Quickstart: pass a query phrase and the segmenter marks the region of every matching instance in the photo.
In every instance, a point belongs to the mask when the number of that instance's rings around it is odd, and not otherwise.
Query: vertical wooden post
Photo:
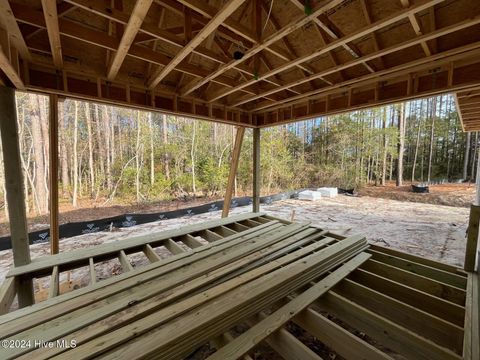
[[[14,263],[14,266],[21,266],[30,263],[30,254],[24,193],[23,174],[21,166],[19,142],[17,124],[15,94],[13,89],[5,87],[0,87],[0,129],[3,152],[5,172],[5,183],[6,193],[10,223],[11,239]],[[34,303],[32,278],[27,279],[19,278],[17,282],[19,308],[33,304]]]
[[[480,205],[475,205],[471,204],[469,222],[467,233],[467,240],[465,256],[464,267],[465,271],[472,272],[475,270],[476,261],[477,255],[477,249],[479,233],[480,209]]]
[[[227,187],[225,196],[224,201],[222,213],[222,218],[228,217],[233,191],[234,190],[235,178],[237,171],[240,155],[245,129],[244,127],[238,127],[237,129],[234,147],[231,160],[230,171],[228,179]]]
[[[253,199],[253,212],[259,212],[260,206],[260,189],[261,185],[260,162],[260,138],[261,134],[260,132],[260,128],[254,128],[253,131],[253,191],[252,195]]]
[[[50,236],[51,254],[57,254],[59,251],[59,228],[58,215],[59,211],[58,206],[58,99],[57,95],[50,95],[49,104],[49,136],[50,144],[49,148],[50,150],[49,163],[50,169],[49,200],[50,222]]]

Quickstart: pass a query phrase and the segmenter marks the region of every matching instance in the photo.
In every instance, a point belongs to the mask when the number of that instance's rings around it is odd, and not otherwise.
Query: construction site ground
[[[340,195],[334,198],[326,198],[313,202],[289,199],[261,206],[261,210],[270,215],[291,220],[293,214],[295,222],[309,222],[326,229],[345,235],[364,234],[371,243],[396,249],[456,266],[462,266],[466,241],[465,237],[469,212],[468,204],[472,203],[474,196],[474,187],[463,184],[431,185],[431,194],[413,194],[407,191],[409,186],[399,189],[390,185],[386,187],[368,188],[361,191],[359,196]],[[157,232],[220,217],[221,211],[207,213],[174,219],[159,221],[127,228],[114,229],[110,232],[98,232],[60,240],[60,252],[66,252],[76,249],[89,247],[109,242],[121,241],[132,236]],[[0,281],[2,281],[13,263],[11,250],[0,251]],[[88,281],[88,272],[73,274],[62,274],[66,289],[75,287],[76,283]],[[49,254],[50,248],[48,243],[31,245],[31,255],[33,259]],[[251,211],[251,206],[233,208],[231,213],[236,214]],[[104,267],[117,266],[121,272],[119,264],[111,263],[104,263]],[[439,205],[443,202],[448,203],[449,199],[453,199],[453,206]],[[102,272],[101,263],[95,268],[101,277]],[[39,283],[35,290],[42,291],[43,284]],[[111,268],[104,268],[105,273],[111,272]]]

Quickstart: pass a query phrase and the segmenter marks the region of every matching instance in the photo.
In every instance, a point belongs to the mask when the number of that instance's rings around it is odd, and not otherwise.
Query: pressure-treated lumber
[[[376,274],[416,289],[459,305],[464,307],[466,294],[464,289],[457,288],[423,276],[410,272],[406,271],[390,265],[384,264],[374,260],[370,260],[361,266],[362,269]]]
[[[202,311],[197,310],[173,321],[169,325],[150,332],[134,339],[135,347],[147,348],[149,353],[155,351],[158,357],[165,359],[175,359],[183,355],[216,333],[224,331],[240,318],[252,315],[270,303],[277,301],[293,290],[302,286],[337,264],[348,259],[353,254],[346,249],[350,249],[354,253],[364,249],[362,237],[353,237],[347,241],[336,244],[266,275],[226,294],[221,302],[212,302],[203,307]],[[103,356],[107,359],[121,356],[125,358],[135,355],[130,351],[131,345],[127,347],[122,347],[122,351],[115,350]],[[155,326],[156,321],[154,317],[142,319],[147,330]],[[178,337],[174,339],[164,335],[172,332],[174,327]],[[119,341],[119,333],[114,337],[110,336],[115,343]],[[80,353],[81,346],[73,350]],[[138,335],[139,330],[138,325],[134,333]],[[129,333],[122,332],[121,336],[125,336]]]
[[[99,245],[92,248],[78,250],[74,252],[52,255],[54,256],[40,258],[33,262],[25,266],[17,266],[11,269],[6,277],[13,276],[22,275],[34,272],[39,272],[45,269],[49,270],[52,266],[61,264],[64,268],[70,263],[87,262],[90,257],[99,257],[113,254],[112,258],[116,257],[116,254],[121,250],[128,251],[141,250],[145,244],[149,243],[153,246],[160,245],[163,241],[173,237],[178,237],[187,233],[199,231],[209,228],[247,219],[258,217],[259,214],[240,214],[226,219],[214,220],[198,224],[194,224],[177,229],[132,237],[124,241]]]
[[[235,339],[227,345],[208,358],[212,360],[233,359],[237,359],[245,354],[270,334],[279,328],[307,307],[350,273],[370,257],[370,255],[364,253],[357,256],[326,277],[279,309],[269,316]]]
[[[480,279],[478,273],[472,273],[474,272],[468,274],[468,283],[467,288],[468,294],[467,299],[465,321],[465,332],[464,341],[463,360],[472,360],[480,358],[480,305],[479,301],[480,293]]]
[[[414,306],[406,304],[394,298],[373,290],[366,286],[357,283],[348,279],[347,278],[334,288],[335,293],[344,297],[385,318],[398,324],[415,333],[425,337],[439,345],[454,351],[459,354],[462,354],[463,332],[463,327],[457,326],[419,309]]]
[[[51,275],[48,298],[52,298],[58,295],[59,293],[59,270],[58,266],[54,266],[54,267]]]
[[[8,312],[11,306],[16,294],[16,279],[14,278],[8,278],[10,279],[6,279],[0,287],[0,315],[2,315]]]
[[[372,289],[384,294],[436,316],[458,326],[463,326],[465,311],[464,307],[426,293],[409,286],[361,269],[351,274],[349,278],[360,284],[367,286]]]
[[[469,224],[467,231],[467,242],[465,254],[464,269],[469,272],[473,272],[477,264],[478,250],[479,225],[480,221],[480,204],[472,204],[470,208]]]
[[[329,313],[346,322],[356,329],[369,334],[370,337],[384,345],[409,358],[428,360],[435,359],[454,359],[461,360],[460,356],[452,351],[437,345],[393,322],[368,310],[352,301],[341,296],[331,291],[314,303],[318,308]]]
[[[162,259],[160,257],[149,244],[146,244],[143,250],[145,255],[149,260],[151,263],[159,261]]]
[[[21,167],[19,142],[17,124],[15,98],[15,93],[13,89],[5,87],[0,87],[0,128],[5,174],[5,186],[8,209],[13,257],[14,265],[18,267],[30,263],[29,241],[27,227],[27,222],[24,197],[23,174]],[[33,287],[31,279],[18,278],[18,299],[20,308],[34,303],[33,292]]]
[[[232,152],[230,164],[230,168],[224,200],[222,212],[222,217],[228,217],[229,212],[234,190],[236,177],[241,150],[242,145],[245,131],[245,127],[237,127],[236,135],[235,140],[234,147]]]
[[[158,263],[154,263],[136,271],[120,275],[115,279],[108,279],[96,284],[96,287],[88,287],[83,291],[73,292],[65,295],[63,301],[51,302],[44,305],[41,303],[31,309],[25,311],[18,316],[4,317],[0,318],[2,325],[3,334],[14,334],[40,323],[44,323],[50,319],[54,318],[66,313],[70,313],[75,309],[120,293],[126,288],[133,286],[139,286],[150,281],[157,281],[161,276],[170,279],[169,283],[161,286],[178,285],[178,278],[171,283],[171,275],[173,271],[181,272],[184,278],[188,280],[189,274],[201,275],[224,261],[231,261],[233,258],[222,259],[224,251],[228,249],[237,250],[234,256],[244,256],[249,252],[262,247],[269,246],[267,242],[246,248],[244,244],[251,242],[255,245],[255,239],[274,228],[276,224],[265,224],[270,225],[247,234],[240,234],[221,240],[216,244],[211,244],[171,258]],[[297,225],[282,231],[283,235],[287,236],[302,228]],[[199,262],[205,259],[216,259],[217,262],[211,264]],[[192,267],[191,273],[183,271],[186,267]],[[25,317],[33,312],[36,316]],[[54,306],[59,303],[62,306]],[[244,250],[239,251],[239,247]],[[199,270],[199,265],[203,271]]]
[[[84,308],[76,312],[78,316],[67,315],[63,320],[56,318],[53,327],[48,324],[42,324],[39,330],[41,338],[45,340],[65,335],[69,332],[92,322],[102,319],[99,315],[101,313],[112,314],[111,319],[104,319],[98,326],[92,325],[87,328],[72,333],[69,338],[76,339],[78,345],[95,338],[108,330],[103,324],[108,323],[110,327],[116,327],[122,324],[128,324],[129,320],[141,315],[146,316],[162,306],[170,305],[177,310],[168,309],[156,311],[156,321],[157,325],[171,317],[180,315],[180,306],[185,306],[186,311],[192,306],[197,306],[249,281],[259,277],[266,271],[271,271],[289,263],[294,259],[310,253],[315,249],[314,244],[308,249],[302,249],[285,257],[281,262],[265,264],[262,268],[258,268],[244,276],[237,277],[228,282],[180,302],[181,296],[193,292],[200,287],[208,284],[227,273],[231,269],[229,264],[204,276],[193,278],[184,284],[173,288],[165,296],[151,297],[160,290],[150,284],[144,291],[137,289],[133,295],[129,297],[119,297],[117,302],[110,298],[107,309],[99,308],[98,303],[90,309]],[[238,268],[269,252],[283,244],[279,243],[274,246],[240,259],[230,264],[235,268]],[[125,308],[125,304],[130,298],[140,303],[133,313],[131,307]],[[46,352],[36,352],[33,357],[37,358],[51,355],[60,351],[51,351]],[[15,338],[27,338],[33,334],[28,331],[21,334],[16,334]],[[151,299],[142,302],[144,295],[150,293]],[[293,237],[284,241],[292,242],[297,239]],[[317,250],[323,248],[322,244],[315,245]],[[126,310],[118,312],[122,307]],[[55,325],[63,322],[63,326]],[[165,284],[159,284],[165,289]]]
[[[320,314],[311,308],[307,308],[296,316],[293,321],[318,339],[341,356],[348,360],[392,360],[392,358],[371,345]]]

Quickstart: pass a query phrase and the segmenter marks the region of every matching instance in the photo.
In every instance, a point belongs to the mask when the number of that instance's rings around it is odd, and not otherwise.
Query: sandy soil
[[[457,266],[462,266],[466,240],[465,235],[469,212],[468,208],[408,202],[364,196],[354,197],[340,195],[335,198],[311,202],[290,199],[263,206],[260,211],[265,211],[273,216],[290,219],[294,209],[296,222],[310,222],[323,228],[347,235],[359,233],[365,235],[371,243],[390,247]],[[112,232],[105,232],[83,235],[61,240],[59,249],[66,252],[75,249],[89,247],[104,243],[123,240],[131,236],[165,230],[220,217],[220,211],[181,218],[161,221],[122,229]],[[12,252],[8,250],[0,252],[0,279],[1,281],[12,264]],[[31,246],[32,259],[48,254],[49,244],[36,244]],[[86,281],[83,275],[88,273],[88,268],[78,271],[78,274],[71,274],[73,280]],[[251,211],[250,207],[233,208],[231,215]],[[147,261],[140,253],[134,262]],[[99,277],[107,276],[98,266]],[[160,256],[169,255],[160,250]],[[120,264],[111,264],[115,267]]]

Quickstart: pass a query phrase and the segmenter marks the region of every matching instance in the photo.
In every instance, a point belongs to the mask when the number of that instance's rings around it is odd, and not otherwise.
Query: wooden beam
[[[471,272],[475,271],[475,267],[477,263],[478,249],[479,228],[480,216],[480,204],[473,205],[473,203],[470,208],[469,224],[467,230],[467,241],[465,255],[464,267],[465,271]]]
[[[352,60],[339,66],[323,70],[304,79],[299,79],[279,87],[260,93],[249,98],[235,103],[236,106],[273,94],[291,87],[297,86],[307,81],[333,74],[341,70],[347,69],[360,64],[368,60],[379,58],[416,45],[422,42],[439,36],[443,36],[475,25],[480,23],[480,17],[479,17],[457,23],[416,38],[383,49],[357,59]],[[241,84],[235,88],[220,91],[210,97],[208,101],[214,101],[241,89],[249,82]],[[290,67],[288,64],[264,75],[265,76],[271,76]],[[334,42],[315,53],[320,54],[325,53],[325,49],[329,49]],[[377,77],[381,71],[369,75]],[[323,91],[332,87],[327,87],[320,89]],[[281,99],[277,103],[283,102],[287,99]],[[389,68],[382,71],[391,71]],[[358,82],[358,78],[352,80]],[[339,85],[334,83],[334,87]],[[300,95],[305,97],[305,94]]]
[[[129,259],[124,250],[121,250],[118,255],[118,258],[121,264],[123,272],[133,271],[133,267]]]
[[[309,54],[297,58],[292,61],[282,65],[260,76],[258,80],[262,80],[289,69],[294,66],[311,60],[329,52],[334,49],[345,44],[361,38],[372,33],[380,29],[391,25],[403,19],[413,13],[419,12],[445,0],[431,0],[424,1],[406,10],[400,11],[386,18],[379,20],[372,24],[368,25],[362,29],[330,43],[326,46]],[[253,84],[256,80],[251,80],[238,85],[233,89],[223,90],[218,92],[210,97],[208,101],[214,101]],[[367,55],[349,62],[348,64],[356,63],[360,64],[373,59],[378,56]],[[300,83],[310,80],[316,77],[325,75],[325,70],[320,73],[301,80]],[[200,82],[203,83],[209,81],[221,73],[216,72]],[[382,50],[374,54],[383,56],[387,54]],[[468,22],[472,27],[476,21]],[[393,51],[396,46],[392,46],[388,48]],[[433,33],[429,33],[429,37],[425,36],[425,40],[430,37]],[[188,94],[190,91],[185,91],[181,94]],[[442,36],[438,33],[434,32],[436,36]],[[332,72],[332,68],[326,71]],[[277,89],[284,89],[283,86]]]
[[[310,288],[293,299],[285,305],[255,325],[209,357],[210,360],[237,359],[249,352],[256,345],[282,326],[291,319],[328,291],[335,285],[369,258],[369,254],[363,253],[358,255],[324,278]]]
[[[144,253],[151,263],[156,262],[161,260],[160,256],[157,254],[151,246],[150,244],[146,244],[143,251],[144,251]]]
[[[52,272],[50,280],[49,293],[47,297],[52,298],[59,295],[59,270],[58,266],[54,266],[52,270]]]
[[[14,266],[22,266],[30,263],[30,252],[25,205],[23,179],[23,172],[21,167],[19,143],[16,112],[15,93],[13,89],[5,87],[0,87],[0,126],[1,140],[3,152],[5,173],[5,185],[11,236]],[[19,307],[27,306],[34,303],[33,290],[33,286],[31,278],[20,278],[19,279],[18,295]]]
[[[148,84],[149,89],[153,89],[186,57],[201,43],[227,19],[239,6],[245,2],[245,0],[229,0],[222,8],[209,22],[183,49],[179,51],[173,59],[163,68],[157,70],[149,81]]]
[[[351,333],[311,308],[307,308],[293,319],[293,321],[342,357],[348,360],[355,360],[359,359],[372,360],[392,360],[393,358],[384,353],[360,338]]]
[[[62,49],[61,45],[59,27],[58,23],[57,2],[56,0],[42,0],[42,6],[46,24],[48,37],[52,54],[53,60],[54,65],[60,70],[63,66]]]
[[[23,59],[30,61],[31,60],[31,56],[24,39],[17,22],[13,14],[11,7],[8,0],[0,0],[0,27],[1,27],[8,31],[11,41]],[[2,69],[3,69],[3,64],[1,65]]]
[[[403,83],[407,83],[413,72],[415,72],[417,77],[416,83],[418,84],[418,77],[426,77],[423,71],[427,70],[448,64],[452,61],[459,60],[466,57],[477,57],[480,46],[479,42],[462,47],[450,50],[442,53],[438,53],[427,58],[423,58],[374,73],[366,75],[327,87],[322,88],[304,93],[303,96],[296,96],[273,103],[259,103],[255,109],[258,112],[268,108],[271,115],[279,109],[294,106],[299,106],[304,102],[317,100],[321,98],[325,99],[328,95],[344,93],[340,88],[347,87],[355,87],[356,92],[365,91],[368,87],[371,91],[378,83],[378,78],[382,77],[385,81],[390,80],[388,85]],[[460,77],[455,73],[455,84],[450,87],[439,85],[435,88],[419,92],[417,88],[409,93],[408,88],[402,85],[401,92],[394,95],[390,93],[389,97],[384,94],[381,99],[371,96],[361,102],[357,102],[353,107],[342,109],[337,108],[335,112],[328,108],[320,113],[318,112],[310,112],[302,118],[297,117],[289,119],[283,122],[288,122],[299,121],[304,118],[312,118],[316,116],[345,112],[360,108],[369,107],[395,102],[423,97],[430,95],[445,93],[447,91],[458,91],[472,86],[474,82],[465,77]],[[277,124],[281,124],[282,120],[278,120]],[[465,54],[470,51],[470,55]]]
[[[89,265],[90,281],[90,285],[92,285],[96,283],[97,282],[96,278],[96,274],[94,260],[93,258],[89,258]]]
[[[110,81],[114,80],[134,40],[151,5],[153,0],[137,0],[131,14],[121,39],[120,43],[116,52],[114,55],[107,72],[107,77]]]
[[[258,128],[254,128],[253,131],[253,186],[252,195],[253,207],[252,212],[256,213],[260,211],[260,203],[261,181],[261,175],[260,170],[261,172],[260,159],[260,152],[261,130]]]
[[[50,223],[50,235],[51,255],[59,253],[59,211],[58,188],[58,95],[50,95],[49,100],[49,148],[50,152],[49,157],[49,201]]]
[[[0,288],[0,315],[8,313],[16,294],[16,278],[12,277],[4,280]]]
[[[470,272],[472,273],[468,273],[468,284],[467,289],[468,293],[466,306],[465,323],[463,358],[465,360],[475,360],[480,358],[480,283],[480,278],[478,273]]]
[[[12,83],[17,89],[22,89],[26,88],[20,76],[15,68],[13,67],[7,54],[4,53],[3,49],[0,48],[0,68],[5,74]]]
[[[203,85],[232,68],[238,64],[252,57],[265,49],[270,45],[280,40],[284,37],[308,23],[314,18],[334,7],[342,2],[342,0],[333,0],[325,4],[323,4],[314,10],[312,14],[307,16],[302,16],[299,18],[294,20],[285,26],[279,31],[266,38],[260,43],[254,46],[246,52],[242,58],[238,60],[233,60],[227,64],[219,67],[218,69],[208,76],[202,79],[193,81],[182,89],[181,94],[185,95],[189,94]],[[297,65],[295,64],[291,66]]]
[[[245,131],[245,127],[237,127],[236,135],[235,140],[234,147],[232,152],[230,165],[230,169],[224,201],[222,212],[222,217],[228,217],[229,212],[234,189],[239,160],[240,158],[241,148],[243,141]]]

